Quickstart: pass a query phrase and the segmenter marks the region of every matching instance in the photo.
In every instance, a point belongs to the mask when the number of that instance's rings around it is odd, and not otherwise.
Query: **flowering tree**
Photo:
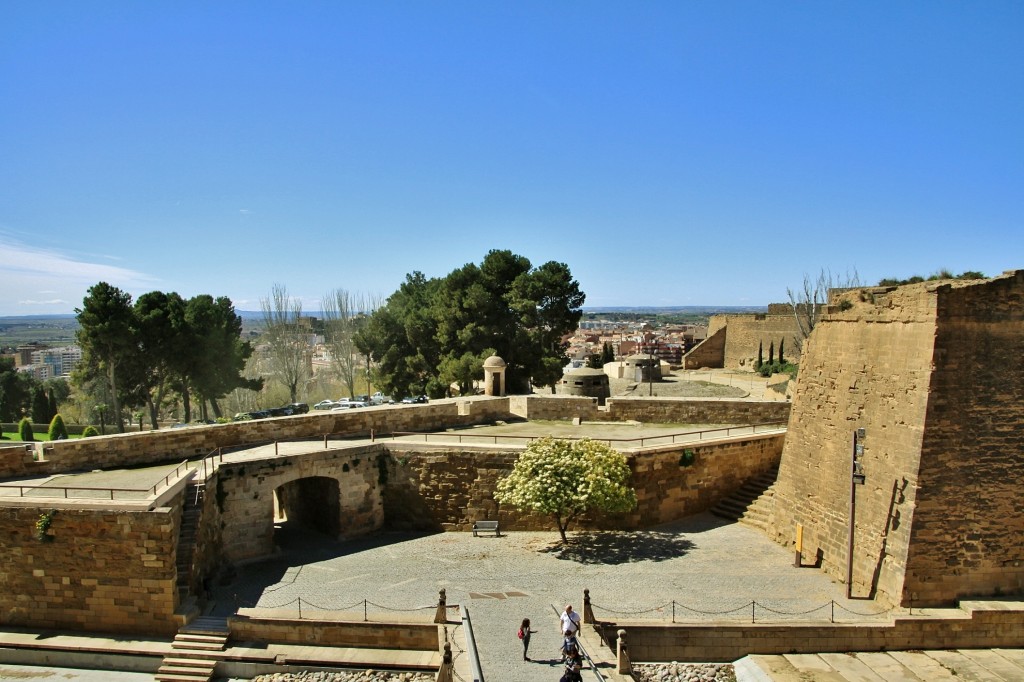
[[[567,542],[566,531],[574,519],[588,511],[623,512],[632,510],[637,504],[635,492],[628,484],[631,473],[624,455],[604,444],[587,439],[570,441],[546,437],[530,443],[515,464],[512,472],[498,483],[495,495],[497,501],[551,516],[557,524],[562,542]]]

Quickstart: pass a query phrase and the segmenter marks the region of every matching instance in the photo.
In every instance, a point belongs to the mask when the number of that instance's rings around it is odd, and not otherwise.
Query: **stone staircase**
[[[225,618],[201,617],[181,628],[172,643],[173,653],[165,657],[155,677],[158,682],[208,682],[212,679],[217,661],[221,658],[229,637],[229,630]]]
[[[778,472],[776,468],[748,480],[732,495],[722,500],[709,511],[716,516],[733,521],[738,521],[762,531],[766,531],[774,500],[774,492],[773,488]]]
[[[204,483],[193,480],[189,485],[184,494],[184,506],[179,534],[177,557],[177,585],[181,603],[185,603],[192,594],[191,585],[192,567],[200,518],[202,513],[205,490]]]

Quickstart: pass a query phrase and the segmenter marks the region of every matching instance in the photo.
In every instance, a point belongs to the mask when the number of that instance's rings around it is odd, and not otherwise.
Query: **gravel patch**
[[[634,676],[641,682],[737,682],[732,664],[693,664],[673,662],[669,664],[649,665],[633,665]]]
[[[610,379],[610,392],[613,397],[643,397],[651,394],[655,397],[723,398],[745,398],[750,392],[740,387],[702,381],[689,381],[670,375],[660,380],[652,385],[648,383],[641,383],[628,379]]]
[[[305,671],[298,673],[276,673],[260,675],[254,678],[252,682],[433,682],[434,676],[422,673],[397,673],[374,670],[349,671],[317,672]]]

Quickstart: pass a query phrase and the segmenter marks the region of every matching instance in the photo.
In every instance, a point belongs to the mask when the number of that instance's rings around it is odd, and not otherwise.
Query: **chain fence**
[[[854,610],[834,600],[829,601],[811,608],[799,610],[787,610],[753,600],[729,609],[717,610],[698,609],[673,600],[650,608],[623,610],[594,604],[590,605],[597,617],[599,612],[621,617],[642,617],[647,614],[657,614],[660,620],[669,615],[673,624],[677,623],[700,622],[710,616],[717,621],[731,620],[754,623],[784,622],[792,619],[825,621],[827,609],[827,619],[829,623],[860,622],[866,619],[887,619],[897,608],[891,608],[867,612]],[[698,616],[695,620],[677,620],[682,615]],[[811,614],[821,614],[815,618]]]

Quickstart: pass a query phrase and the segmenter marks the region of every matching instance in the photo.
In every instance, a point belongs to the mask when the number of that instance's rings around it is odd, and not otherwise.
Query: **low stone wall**
[[[176,507],[134,512],[58,508],[50,527],[51,537],[44,541],[35,538],[35,526],[42,510],[30,508],[0,507],[0,554],[5,558],[0,576],[0,623],[7,626],[120,633],[172,634],[176,629],[173,617],[177,600],[175,554],[181,502]]]
[[[553,525],[549,517],[519,511],[494,501],[494,491],[498,480],[511,472],[519,452],[512,450],[470,450],[453,447],[388,443],[388,482],[385,492],[385,517],[388,528],[427,530],[470,530],[475,520],[496,519],[508,530],[551,530]],[[785,434],[768,434],[728,439],[702,444],[680,444],[648,449],[626,456],[633,474],[632,483],[638,498],[638,508],[629,514],[593,515],[578,519],[577,527],[607,529],[638,529],[672,521],[707,510],[741,486],[743,482],[779,465]],[[688,450],[692,452],[692,463],[683,455]]]
[[[510,417],[507,398],[479,397],[459,400],[443,400],[421,405],[396,405],[331,412],[314,412],[304,415],[191,427],[50,442],[44,448],[43,474],[153,464],[205,455],[219,448],[322,436],[326,434],[356,435],[397,431],[425,431],[487,423]],[[12,477],[26,472],[13,472]]]
[[[656,398],[614,398],[608,400],[608,409],[603,418],[608,421],[627,421],[632,420],[646,423],[713,424],[750,424],[776,422],[785,422],[789,419],[790,403],[778,401],[767,402],[734,400],[688,400]]]
[[[609,398],[605,408],[598,408],[596,398],[565,396],[550,396],[530,395],[509,398],[509,412],[521,418],[535,420],[569,420],[577,417],[584,421],[637,421],[645,423],[712,424],[746,424],[788,421],[791,404],[781,401],[712,400],[649,397]]]
[[[1024,613],[1019,602],[1008,603],[965,602],[958,608],[936,617],[934,610],[928,617],[902,617],[886,623],[831,624],[744,624],[732,622],[695,625],[674,625],[624,621],[601,625],[606,641],[614,642],[617,629],[624,629],[630,658],[635,662],[731,662],[749,654],[797,654],[801,653],[974,648],[1020,648],[1024,643]]]
[[[322,646],[437,651],[439,646],[438,626],[432,623],[420,623],[328,621],[321,612],[315,622],[296,618],[273,618],[239,615],[229,618],[228,623],[232,639],[236,641],[297,644],[313,646]]]
[[[0,478],[7,478],[22,475],[31,470],[34,462],[32,445],[14,444],[8,445],[0,446]]]

